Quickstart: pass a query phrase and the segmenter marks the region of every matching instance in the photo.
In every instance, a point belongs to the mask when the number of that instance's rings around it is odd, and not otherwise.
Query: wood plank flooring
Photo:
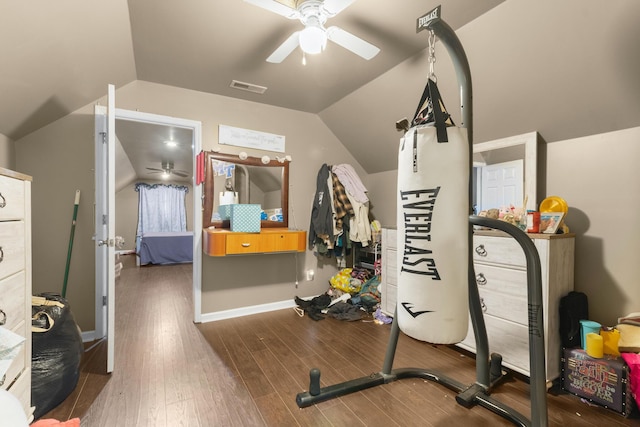
[[[368,375],[381,370],[390,329],[389,325],[377,325],[371,321],[347,322],[328,318],[317,322],[297,315],[292,309],[197,325],[192,323],[191,265],[135,267],[130,256],[116,284],[116,349],[115,372],[105,375],[105,346],[100,343],[84,355],[79,385],[64,403],[43,417],[64,420],[80,416],[82,427],[109,426],[427,426],[510,426],[509,422],[481,407],[465,408],[456,403],[455,394],[442,385],[420,379],[403,379],[301,409],[296,406],[295,395],[308,388],[309,369],[316,367],[322,369],[321,384],[325,386]],[[401,334],[393,367],[421,367],[440,372],[464,384],[475,382],[475,363],[472,356],[449,346],[437,346],[417,341]],[[549,426],[639,426],[640,418],[626,419],[604,408],[588,406],[577,397],[562,393],[548,396]],[[492,396],[529,417],[528,383],[514,376],[499,386]]]

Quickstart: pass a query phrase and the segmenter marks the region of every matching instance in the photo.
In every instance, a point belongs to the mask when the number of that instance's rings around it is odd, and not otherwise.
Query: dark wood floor
[[[441,385],[420,379],[403,379],[301,409],[296,406],[295,395],[308,388],[309,369],[321,368],[323,386],[361,377],[381,370],[390,328],[370,321],[348,322],[331,319],[315,321],[286,310],[197,325],[192,323],[191,265],[137,268],[125,259],[125,267],[116,285],[116,354],[115,371],[109,375],[104,374],[104,344],[100,343],[84,355],[79,385],[65,402],[45,416],[63,420],[80,416],[82,426],[335,426],[507,426],[512,424],[482,407],[467,409],[456,403],[454,393]],[[438,371],[464,384],[472,384],[475,379],[475,364],[472,357],[449,346],[433,346],[401,335],[393,367],[420,367]],[[604,408],[589,406],[576,397],[562,393],[558,395],[548,394],[549,426],[640,426],[640,418],[626,419]],[[492,396],[526,415],[530,414],[527,383],[519,378],[511,378],[497,388]]]

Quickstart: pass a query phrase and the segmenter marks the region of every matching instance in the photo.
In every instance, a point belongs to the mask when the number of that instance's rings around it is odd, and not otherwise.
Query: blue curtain
[[[188,187],[175,185],[136,183],[135,189],[139,194],[138,217],[137,235],[139,236],[147,232],[183,232],[187,230],[186,223],[186,206],[185,201]]]

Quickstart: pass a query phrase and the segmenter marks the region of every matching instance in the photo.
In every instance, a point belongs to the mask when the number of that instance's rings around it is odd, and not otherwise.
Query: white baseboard
[[[95,340],[96,339],[95,337],[96,333],[95,330],[90,330],[92,331],[83,331],[81,332],[82,342],[90,342]]]
[[[201,322],[204,323],[251,315],[284,309],[292,308],[297,306],[294,299],[245,307],[215,312],[201,314]],[[90,342],[95,340],[95,331],[83,331],[81,334],[83,342]]]
[[[204,323],[239,317],[273,311],[296,307],[296,302],[292,299],[283,301],[239,308],[209,313],[203,313],[201,316],[201,322]]]

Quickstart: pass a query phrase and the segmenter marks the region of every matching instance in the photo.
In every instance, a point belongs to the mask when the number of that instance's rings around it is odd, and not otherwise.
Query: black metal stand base
[[[467,387],[453,379],[435,372],[418,368],[401,368],[392,370],[390,374],[378,373],[322,388],[319,387],[320,371],[316,369],[311,370],[309,392],[299,393],[296,397],[297,404],[301,409],[330,399],[342,396],[376,386],[389,383],[393,381],[408,378],[420,378],[438,383],[457,393],[456,401],[466,408],[470,408],[477,404],[509,420],[515,424],[524,427],[530,427],[530,422],[526,417],[504,404],[490,397],[486,389],[477,383]]]

